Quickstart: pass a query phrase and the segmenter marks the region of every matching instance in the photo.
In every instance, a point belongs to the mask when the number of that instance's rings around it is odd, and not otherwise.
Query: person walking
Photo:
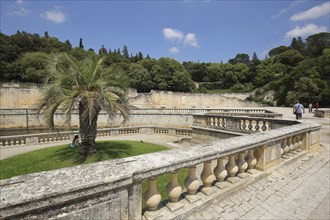
[[[314,107],[315,107],[316,110],[318,110],[319,106],[319,104],[320,103],[316,102]]]
[[[297,115],[296,116],[296,118],[297,120],[302,119],[302,113],[305,113],[305,110],[303,105],[298,101],[297,102],[294,106],[293,109],[293,114]]]
[[[309,113],[312,113],[313,111],[313,106],[312,102],[311,102],[308,107],[309,107]]]

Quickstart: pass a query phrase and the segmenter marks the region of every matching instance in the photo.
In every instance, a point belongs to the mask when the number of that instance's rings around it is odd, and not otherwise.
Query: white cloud
[[[17,4],[13,4],[10,6],[10,10],[7,13],[10,15],[20,16],[24,16],[28,15],[30,10],[25,7],[24,6],[24,1],[22,0],[16,0],[15,3]]]
[[[195,34],[193,33],[188,33],[184,38],[184,44],[187,45],[195,47],[198,47],[198,39],[197,39]]]
[[[330,13],[330,3],[329,1],[314,7],[306,11],[295,14],[289,18],[291,19],[289,20],[296,21],[301,21],[311,19],[315,19],[325,15],[329,15]]]
[[[56,9],[49,11],[45,11],[45,12],[41,14],[41,17],[49,20],[57,24],[62,23],[66,20],[66,15],[57,8]]]
[[[169,28],[164,28],[163,31],[164,37],[167,39],[172,40],[176,40],[180,41],[182,40],[184,35],[183,34],[181,31],[175,29]]]
[[[175,54],[179,53],[179,49],[177,47],[173,47],[169,49],[169,52]]]
[[[314,24],[308,24],[303,27],[296,26],[294,29],[286,33],[285,37],[288,38],[295,37],[299,37],[308,36],[314,34],[320,33],[321,32],[325,32],[327,31],[327,27],[323,26],[318,26]]]
[[[14,16],[15,15],[22,16],[24,16],[28,14],[28,9],[27,9],[24,7],[20,7],[16,9],[13,11]]]
[[[294,8],[295,6],[299,5],[299,4],[304,2],[304,0],[297,0],[295,1],[290,3],[288,7],[285,8],[281,8],[277,14],[270,16],[274,19],[275,19],[286,13],[290,10]]]

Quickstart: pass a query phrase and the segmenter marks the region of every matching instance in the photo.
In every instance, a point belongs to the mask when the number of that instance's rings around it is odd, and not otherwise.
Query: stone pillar
[[[238,168],[238,172],[240,173],[244,173],[248,167],[248,165],[246,161],[245,160],[245,152],[240,152],[239,154],[238,165],[237,163]]]
[[[177,179],[177,171],[173,171],[175,172],[172,172],[170,177],[170,181],[167,186],[166,189],[170,202],[178,202],[180,196],[182,192],[182,188],[178,182]]]
[[[188,175],[185,179],[184,183],[188,193],[188,195],[195,195],[197,190],[199,187],[199,181],[197,177],[196,176],[196,166],[194,165],[195,166],[190,166],[188,169]]]
[[[230,155],[229,158],[229,160],[225,167],[227,171],[229,177],[233,177],[236,176],[237,172],[238,172],[238,168],[235,162],[235,155]]]
[[[257,161],[254,155],[254,149],[249,149],[248,152],[248,156],[247,154],[246,160],[248,164],[248,169],[254,169],[257,163]]]
[[[218,182],[220,182],[224,181],[228,174],[226,169],[225,168],[224,161],[226,160],[223,158],[219,158],[221,159],[217,159],[217,165],[214,169],[214,171],[213,171],[216,178]]]
[[[205,163],[204,161],[204,166],[203,170],[201,174],[201,179],[203,183],[204,187],[202,190],[203,193],[207,195],[211,194],[212,192],[212,184],[215,179],[216,181],[216,179],[212,171],[211,165],[212,163],[212,161],[206,161]]]
[[[211,161],[206,161],[208,162],[204,162],[204,168],[201,174],[201,179],[204,185],[204,186],[208,187],[212,186],[212,184],[215,179],[215,177],[212,172],[211,165]]]
[[[161,200],[161,196],[158,190],[157,189],[156,183],[157,179],[156,177],[152,177],[148,179],[149,183],[148,185],[148,189],[144,196],[144,199],[146,204],[149,211],[153,211],[157,210],[159,204]]]
[[[129,188],[128,195],[129,196],[128,201],[129,205],[128,206],[128,215],[129,219],[137,219],[137,220],[141,219],[142,215],[142,202],[141,198],[142,190],[142,185],[140,182],[134,184]]]

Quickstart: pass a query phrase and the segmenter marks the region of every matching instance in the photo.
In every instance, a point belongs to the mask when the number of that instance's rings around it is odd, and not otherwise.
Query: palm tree
[[[127,87],[122,75],[110,68],[103,65],[104,58],[87,57],[80,61],[72,57],[65,53],[54,55],[49,67],[49,76],[46,80],[46,84],[42,92],[43,96],[38,109],[38,113],[43,113],[45,122],[50,129],[54,129],[54,115],[57,110],[63,110],[65,117],[65,124],[70,128],[71,120],[71,115],[74,109],[78,107],[79,117],[79,130],[81,138],[81,142],[80,153],[86,155],[96,151],[96,146],[95,142],[97,127],[97,121],[99,113],[102,109],[106,110],[110,118],[118,112],[120,112],[124,120],[128,119],[129,115],[129,111],[126,96]]]

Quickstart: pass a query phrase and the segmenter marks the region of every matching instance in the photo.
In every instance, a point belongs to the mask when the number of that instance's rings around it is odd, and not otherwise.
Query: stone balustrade
[[[198,126],[228,130],[243,132],[249,133],[269,130],[297,123],[296,121],[283,120],[263,117],[264,118],[258,117],[232,116],[219,114],[200,114],[194,116],[193,126]]]
[[[267,130],[231,138],[215,141],[211,143],[173,149],[172,150],[84,165],[51,171],[31,174],[0,181],[0,192],[1,196],[0,207],[1,218],[10,219],[30,218],[42,219],[46,218],[67,219],[83,218],[88,219],[154,219],[158,218],[175,219],[183,218],[188,213],[206,203],[216,196],[221,196],[225,188],[230,189],[238,184],[249,183],[258,177],[262,172],[304,152],[318,147],[320,140],[319,130],[321,125],[310,122],[301,122],[293,123],[289,120],[284,127],[284,120],[279,125]],[[168,198],[162,198],[156,180],[163,174],[169,174],[169,181],[164,188]],[[183,186],[178,183],[178,172],[185,168],[187,172]],[[142,192],[142,181],[148,181],[147,191]],[[143,210],[143,200],[146,206]],[[161,128],[158,132],[165,132]]]
[[[261,109],[197,109],[191,108],[187,109],[171,108],[162,108],[160,109],[135,109],[131,110],[131,115],[130,120],[126,122],[125,127],[140,126],[150,125],[159,126],[190,128],[191,124],[192,124],[193,114],[206,113],[215,113],[230,116],[236,115],[254,117],[258,117],[281,118],[282,115]],[[0,109],[0,115],[1,119],[0,124],[0,129],[21,128],[39,128],[43,126],[42,117],[38,117],[35,109]],[[98,125],[100,128],[115,127],[123,127],[122,122],[122,117],[118,114],[110,121],[106,112],[102,111],[99,115]],[[54,117],[55,124],[59,127],[63,127],[65,125],[64,114],[59,110]],[[72,115],[71,126],[77,128],[79,125],[78,111],[74,110]]]
[[[55,132],[35,134],[22,135],[8,136],[0,136],[0,147],[7,147],[21,145],[44,144],[56,143],[67,142],[65,143],[71,142],[75,134],[78,134],[78,131],[68,131],[66,132]],[[131,135],[145,133],[151,134],[153,133],[170,135],[179,136],[191,136],[192,134],[191,129],[177,128],[154,127],[150,126],[142,126],[140,127],[131,127],[99,129],[97,131],[97,137],[105,137],[121,135]]]

